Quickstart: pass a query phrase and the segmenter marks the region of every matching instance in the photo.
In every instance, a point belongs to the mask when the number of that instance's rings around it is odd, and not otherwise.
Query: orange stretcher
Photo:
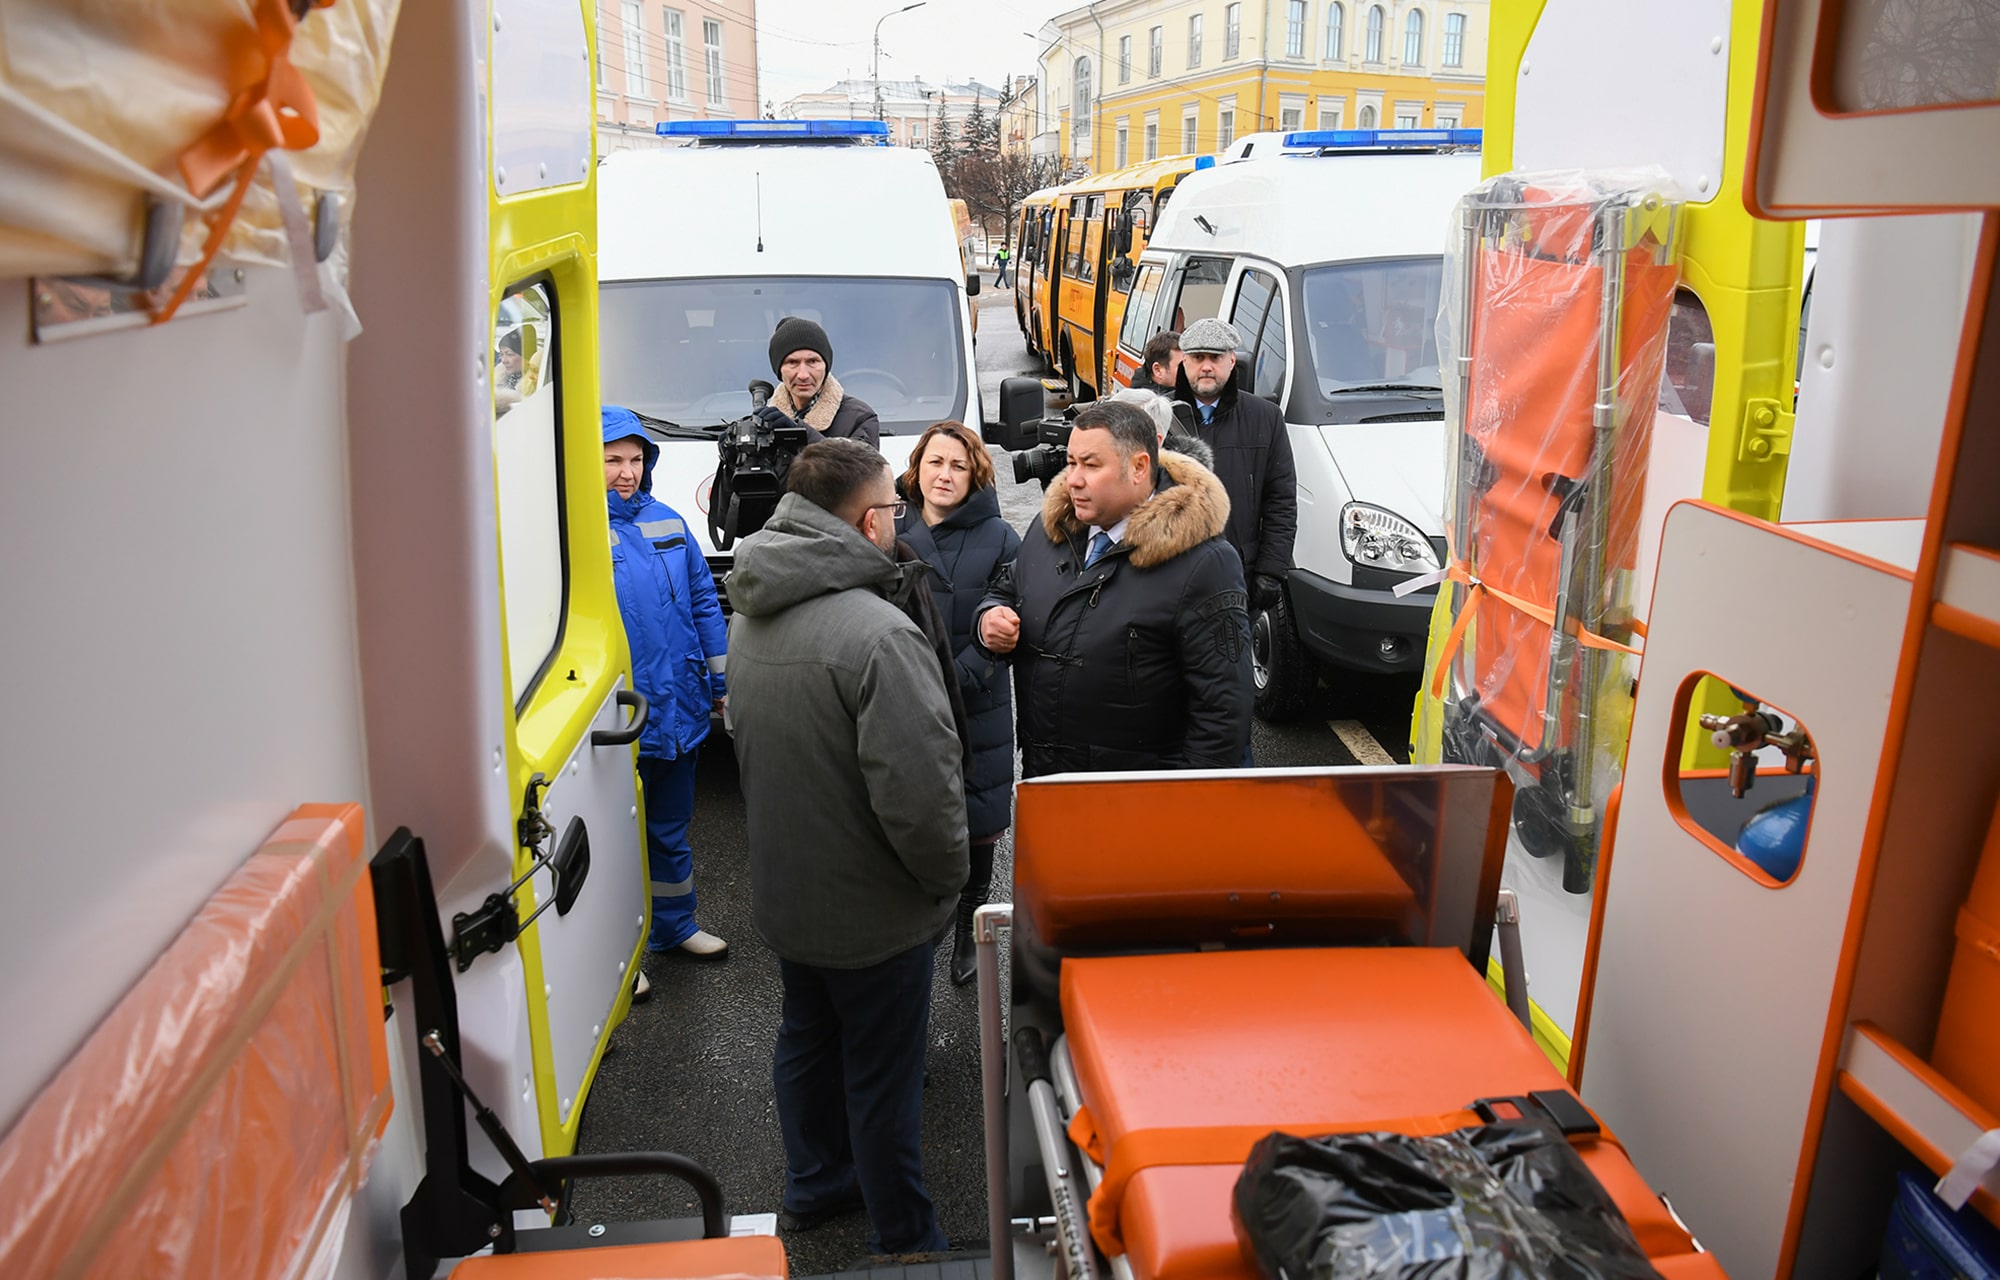
[[[1666,175],[1561,174],[1495,177],[1463,199],[1447,307],[1459,376],[1448,411],[1460,441],[1449,485],[1452,628],[1438,658],[1431,694],[1444,700],[1444,760],[1506,764],[1517,785],[1516,822],[1524,848],[1534,856],[1564,855],[1564,888],[1582,894],[1591,887],[1602,809],[1617,775],[1634,671],[1632,585],[1652,428],[1675,286],[1676,204],[1661,191]]]
[[[1436,766],[1234,774],[1224,778],[1075,775],[1024,783],[1017,792],[1016,902],[980,914],[982,1045],[987,1055],[989,1175],[996,1242],[1016,1219],[1053,1216],[1059,1254],[1073,1280],[1110,1275],[1138,1280],[1256,1280],[1230,1220],[1230,1192],[1252,1145],[1270,1131],[1442,1133],[1482,1122],[1468,1107],[1482,1099],[1567,1091],[1567,1084],[1483,980],[1512,788],[1497,769]],[[1639,1174],[1614,1136],[1598,1130],[1571,1139],[1664,1277],[1723,1276]],[[1049,1020],[1016,994],[1011,1059],[999,1047],[997,928],[1006,924],[1061,953],[1058,1014]],[[1311,945],[1353,935],[1338,919],[1353,904],[1370,920],[1366,945]],[[1046,1202],[1019,1172],[1038,1160],[1050,1185]],[[1031,1132],[1035,1146],[1012,1159],[1011,1136]],[[1185,905],[1203,900],[1212,910],[1198,921]],[[1003,1071],[1012,1077],[1004,1102],[994,1087]],[[1030,1114],[1009,1128],[1007,1107]]]

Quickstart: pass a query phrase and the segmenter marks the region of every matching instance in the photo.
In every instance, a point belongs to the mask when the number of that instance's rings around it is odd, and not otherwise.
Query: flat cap
[[[1241,338],[1233,326],[1219,319],[1210,318],[1194,321],[1181,335],[1180,348],[1185,354],[1237,352],[1241,345]]]

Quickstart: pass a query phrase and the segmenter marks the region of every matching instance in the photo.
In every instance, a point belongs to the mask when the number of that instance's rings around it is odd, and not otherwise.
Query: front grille
[[[733,565],[733,558],[724,556],[710,555],[704,557],[716,584],[720,607],[726,617],[732,610],[727,593],[726,583]]]

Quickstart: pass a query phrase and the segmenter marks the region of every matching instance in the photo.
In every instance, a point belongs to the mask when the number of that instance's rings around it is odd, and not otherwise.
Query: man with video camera
[[[770,366],[780,381],[768,404],[756,410],[756,415],[775,429],[801,424],[809,429],[808,444],[831,438],[853,438],[878,447],[880,426],[876,412],[864,402],[846,394],[832,373],[833,349],[823,326],[795,315],[778,323],[769,345]]]

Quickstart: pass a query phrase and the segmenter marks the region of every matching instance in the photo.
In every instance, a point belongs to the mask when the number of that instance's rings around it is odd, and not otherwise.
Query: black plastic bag
[[[1557,1127],[1539,1119],[1499,1122],[1430,1138],[1378,1132],[1307,1139],[1276,1132],[1258,1142],[1235,1186],[1231,1211],[1239,1240],[1266,1280],[1659,1280],[1619,1210]]]

